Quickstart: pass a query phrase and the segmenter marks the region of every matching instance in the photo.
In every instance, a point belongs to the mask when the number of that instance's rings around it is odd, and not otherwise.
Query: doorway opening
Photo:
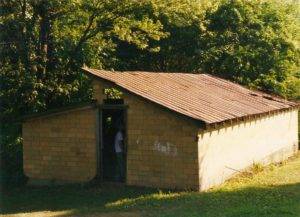
[[[101,145],[100,149],[101,151],[100,155],[101,160],[100,164],[102,180],[110,182],[125,182],[126,178],[126,144],[125,140],[126,136],[126,110],[124,105],[118,105],[103,105],[103,108],[101,110],[101,126]]]

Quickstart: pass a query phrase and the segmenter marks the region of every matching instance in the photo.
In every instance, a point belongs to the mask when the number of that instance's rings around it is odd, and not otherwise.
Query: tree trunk
[[[49,16],[46,14],[41,14],[40,27],[40,56],[42,72],[42,75],[45,75],[47,69],[48,55],[48,45],[49,41],[50,23]]]

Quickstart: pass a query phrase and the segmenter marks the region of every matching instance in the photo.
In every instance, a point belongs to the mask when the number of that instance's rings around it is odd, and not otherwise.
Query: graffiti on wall
[[[155,141],[154,143],[153,150],[157,151],[166,155],[173,156],[177,156],[177,147],[173,144],[169,142],[165,142]]]

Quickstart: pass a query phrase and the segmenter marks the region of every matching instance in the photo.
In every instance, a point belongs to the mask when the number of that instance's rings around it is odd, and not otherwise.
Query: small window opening
[[[106,99],[104,99],[104,104],[124,104],[123,93],[117,89],[115,88],[105,88],[104,91],[105,96],[106,94]]]

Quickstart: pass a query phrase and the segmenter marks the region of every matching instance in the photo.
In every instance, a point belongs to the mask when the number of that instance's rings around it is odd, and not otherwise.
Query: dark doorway
[[[126,111],[123,107],[115,106],[110,105],[102,108],[102,129],[101,136],[102,134],[101,149],[101,167],[102,177],[104,181],[115,182],[125,182],[126,170],[126,147],[125,143],[126,131]],[[113,108],[118,107],[120,108]]]

